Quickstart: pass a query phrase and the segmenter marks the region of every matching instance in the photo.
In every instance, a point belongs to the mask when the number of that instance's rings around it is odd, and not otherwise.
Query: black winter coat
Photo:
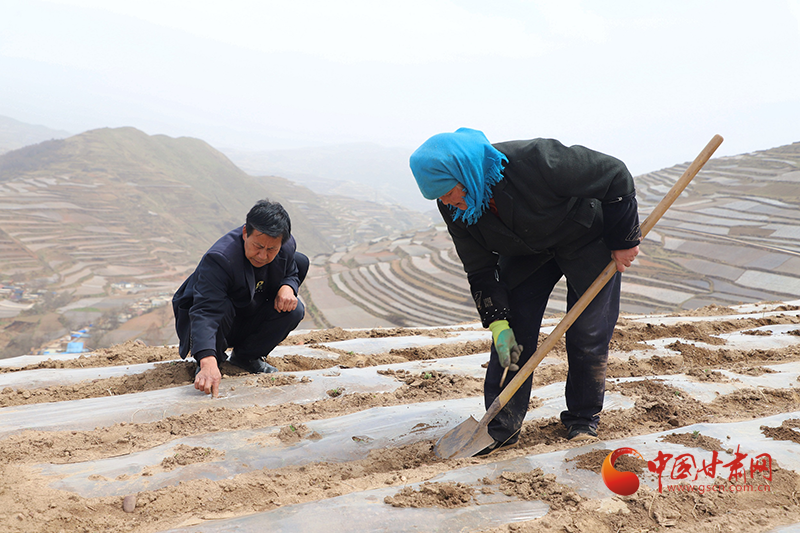
[[[633,248],[641,242],[633,178],[624,163],[613,157],[579,146],[567,147],[553,139],[534,139],[493,144],[509,159],[503,171],[504,178],[493,189],[493,199],[497,209],[497,216],[487,209],[474,225],[453,219],[454,209],[436,201],[469,279],[473,297],[485,327],[494,320],[509,318],[507,291],[523,281],[545,263],[554,258],[586,258],[586,269],[569,280],[580,295],[611,260],[610,250]]]

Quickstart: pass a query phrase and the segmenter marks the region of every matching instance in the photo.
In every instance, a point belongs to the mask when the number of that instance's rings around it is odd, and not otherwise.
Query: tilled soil
[[[632,496],[612,496],[605,500],[587,499],[543,472],[507,473],[482,480],[480,486],[429,481],[437,475],[460,467],[580,447],[581,443],[569,442],[558,418],[536,419],[524,424],[518,446],[484,457],[444,460],[433,454],[434,442],[425,440],[399,447],[370,450],[363,458],[339,463],[322,462],[253,471],[220,480],[196,478],[171,486],[130,495],[124,506],[122,497],[87,498],[50,487],[35,465],[73,463],[124,456],[186,437],[230,430],[280,427],[274,438],[286,445],[321,438],[305,424],[374,408],[482,396],[482,380],[445,372],[378,371],[400,382],[397,390],[387,393],[350,393],[346,391],[313,402],[236,408],[212,407],[147,423],[120,423],[87,431],[22,431],[0,440],[0,525],[5,531],[54,533],[75,531],[156,532],[211,520],[239,516],[376,488],[397,487],[396,493],[384,501],[393,507],[456,507],[475,505],[475,495],[495,492],[519,499],[545,501],[551,508],[544,518],[491,529],[491,533],[510,531],[688,531],[767,530],[781,524],[800,522],[800,481],[794,472],[774,465],[771,492],[706,496],[695,493],[661,494],[643,486]],[[699,422],[734,422],[800,410],[800,398],[795,389],[743,388],[704,404],[655,376],[684,374],[699,382],[726,383],[723,369],[754,377],[773,372],[762,365],[800,360],[798,348],[739,350],[730,347],[717,335],[769,325],[799,323],[792,315],[739,319],[714,318],[731,312],[710,308],[705,322],[664,326],[621,320],[611,347],[622,354],[645,347],[644,341],[675,337],[670,356],[641,355],[625,360],[620,354],[610,359],[607,389],[633,400],[633,408],[602,413],[601,438],[608,440],[671,430],[664,441],[704,450],[727,450],[731,444],[680,429]],[[74,368],[168,361],[140,374],[44,388],[0,391],[1,407],[127,394],[192,384],[195,364],[177,360],[176,349],[128,343],[70,361],[46,362],[26,368]],[[290,337],[287,341],[329,350],[333,359],[316,359],[298,355],[268,359],[283,372],[330,368],[364,368],[389,363],[437,359],[489,351],[489,342],[452,343],[367,355],[331,350],[318,343],[357,338],[417,335],[448,337],[454,330],[350,330],[332,329]],[[226,454],[213,448],[178,445],[171,456],[130,476],[149,476],[195,463],[220,461]],[[548,355],[563,362],[542,367],[534,373],[534,388],[565,380],[566,358],[562,342]],[[800,444],[800,420],[787,420],[779,427],[761,427],[764,436]],[[304,386],[310,380],[287,374],[256,376],[256,387]],[[610,450],[597,450],[575,460],[578,467],[596,471]],[[648,468],[627,455],[616,464],[619,470],[641,471]],[[223,364],[223,376],[242,375],[238,369]],[[650,379],[618,383],[614,378],[646,376]],[[539,398],[532,398],[532,408],[541,404]]]

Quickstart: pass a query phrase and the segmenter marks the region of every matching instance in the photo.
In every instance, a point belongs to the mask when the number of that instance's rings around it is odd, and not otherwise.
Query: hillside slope
[[[309,190],[278,177],[251,177],[238,168],[224,155],[199,139],[150,136],[133,128],[104,128],[19,149],[0,156],[0,268],[5,294],[13,297],[0,299],[0,319],[11,319],[24,311],[27,315],[1,324],[0,347],[15,339],[5,352],[22,353],[41,343],[95,322],[95,337],[88,341],[94,346],[141,336],[151,343],[167,342],[173,334],[169,318],[154,313],[133,330],[119,329],[111,339],[99,339],[98,320],[116,330],[116,323],[126,322],[131,316],[165,303],[210,245],[224,233],[243,223],[246,213],[258,199],[267,197],[281,202],[290,214],[299,250],[312,257],[333,252],[335,248],[424,225],[425,219],[411,211],[347,199],[321,198]]]
[[[84,225],[83,237],[96,237],[97,232],[125,235],[138,240],[141,245],[154,239],[171,242],[171,236],[179,236],[180,245],[173,247],[177,257],[164,257],[171,264],[184,255],[195,257],[224,232],[242,223],[244,216],[256,200],[270,195],[279,201],[286,201],[237,168],[222,154],[200,140],[187,138],[174,139],[163,135],[149,136],[133,128],[93,130],[64,140],[50,141],[11,152],[0,157],[0,184],[19,191],[21,198],[15,210],[23,212],[37,210],[38,216],[69,224],[60,231],[69,232],[70,240],[81,239],[81,229],[71,224],[70,215],[79,213],[105,229]],[[299,213],[291,213],[296,221],[294,230],[311,254],[331,249]]]

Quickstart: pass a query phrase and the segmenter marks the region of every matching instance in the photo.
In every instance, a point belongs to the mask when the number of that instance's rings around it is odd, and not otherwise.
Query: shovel
[[[493,443],[493,438],[488,434],[487,425],[497,415],[561,337],[617,271],[615,263],[613,259],[570,310],[506,387],[494,401],[480,421],[476,421],[472,416],[440,438],[434,449],[436,456],[446,459],[470,457]],[[723,141],[721,136],[715,135],[684,173],[650,214],[641,226],[642,240],[709,159]]]

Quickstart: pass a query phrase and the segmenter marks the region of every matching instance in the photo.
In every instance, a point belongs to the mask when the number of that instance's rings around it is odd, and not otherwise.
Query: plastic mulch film
[[[297,377],[308,376],[311,380],[305,384],[301,382],[279,387],[260,387],[253,376],[228,377],[223,380],[219,398],[214,399],[197,390],[191,385],[131,394],[40,404],[6,407],[0,411],[0,437],[24,429],[55,430],[63,429],[86,430],[109,426],[120,422],[137,423],[157,421],[167,417],[193,413],[211,407],[241,408],[256,405],[276,405],[287,402],[304,403],[329,397],[325,391],[338,387],[350,392],[362,392],[366,393],[391,392],[401,385],[394,377],[377,374],[374,368],[342,370],[335,366],[329,369],[296,373]]]
[[[399,349],[417,347],[428,347],[443,344],[450,344],[471,341],[480,341],[491,340],[491,332],[483,329],[479,331],[463,331],[451,332],[449,337],[410,336],[400,337],[366,338],[362,338],[323,343],[321,345],[346,351],[351,351],[367,355],[388,352],[392,349]]]
[[[410,336],[369,338],[319,343],[320,346],[326,346],[369,355],[377,353],[387,352],[393,349],[439,345],[439,344],[486,340],[491,339],[491,333],[481,328],[480,324],[461,326],[464,327],[477,327],[478,331],[452,331],[448,337],[433,337],[417,335]],[[0,368],[20,368],[49,360],[60,361],[76,359],[82,356],[91,356],[92,352],[70,354],[32,355],[25,355],[0,360]],[[282,345],[276,347],[269,356],[280,357],[291,354],[324,359],[330,359],[338,357],[337,353],[302,345]],[[438,329],[451,329],[449,328],[434,328]]]
[[[472,398],[366,410],[362,413],[325,421],[308,422],[308,428],[323,437],[317,441],[304,441],[294,446],[283,446],[274,438],[279,428],[269,428],[248,432],[238,432],[232,437],[205,436],[183,439],[140,454],[77,465],[57,465],[46,468],[46,472],[68,477],[58,487],[86,494],[120,494],[145,488],[130,480],[116,488],[113,482],[92,483],[86,479],[88,471],[112,479],[123,474],[135,475],[148,465],[158,465],[176,444],[210,447],[227,452],[224,462],[189,466],[194,469],[183,476],[187,479],[197,476],[210,477],[234,475],[243,471],[239,466],[228,468],[225,464],[247,464],[246,469],[281,466],[306,461],[312,456],[317,460],[345,461],[360,457],[370,449],[407,444],[418,440],[437,439],[447,430],[472,415],[481,418],[483,411],[481,398]],[[526,420],[554,417],[563,409],[563,381],[534,390],[532,396],[542,399],[542,405],[528,412]],[[716,397],[720,383],[692,382],[681,376],[662,376],[648,379],[658,379],[685,390],[697,399],[709,401]],[[180,472],[174,471],[168,474],[149,476],[146,488],[153,488],[182,480]],[[604,410],[631,408],[633,403],[630,399],[613,393],[607,393]],[[748,378],[790,381],[796,380],[798,373],[783,372]],[[797,362],[771,366],[777,370],[796,369]],[[615,381],[630,381],[642,378],[620,378]],[[785,386],[776,381],[771,384],[777,387]],[[740,423],[737,427],[745,427],[747,423]],[[240,444],[248,441],[255,444]]]
[[[308,457],[320,457],[330,453],[338,454],[332,460],[344,461],[359,456],[369,449],[406,444],[415,440],[438,439],[447,429],[472,415],[482,416],[483,408],[481,398],[466,399],[382,408],[331,420],[308,422],[308,428],[324,437],[318,441],[304,441],[294,448],[301,461]],[[193,475],[212,477],[216,475],[234,475],[243,471],[238,467],[231,469],[224,466],[232,456],[232,464],[247,464],[249,469],[295,464],[294,452],[272,439],[273,444],[277,444],[275,462],[262,458],[265,453],[264,446],[255,444],[241,453],[258,455],[254,460],[235,455],[231,446],[240,451],[242,441],[269,442],[270,436],[277,433],[278,428],[267,428],[220,439],[217,434],[180,440],[141,454],[77,465],[57,465],[47,469],[62,475],[76,474],[67,482],[79,485],[62,487],[81,492],[86,489],[94,492],[93,485],[101,486],[97,491],[102,494],[114,494],[134,490],[132,485],[118,491],[112,487],[113,483],[90,484],[83,490],[78,486],[85,482],[86,475],[78,473],[86,470],[112,479],[123,474],[134,475],[147,465],[158,465],[175,445],[182,443],[193,446],[211,447],[226,452],[225,462],[191,466]],[[563,399],[564,382],[559,382],[534,390],[532,395],[542,400],[542,405],[528,413],[526,420],[554,417],[564,408]],[[658,379],[685,390],[698,399],[709,401],[716,397],[720,384],[716,382],[693,382],[682,376],[657,376],[649,379]],[[340,374],[317,377],[312,383],[282,387],[286,394],[293,394],[288,389],[312,385],[327,378],[333,380],[319,388],[319,393],[328,386],[341,386],[343,377],[348,375],[356,385],[372,379],[390,379],[365,369],[350,369],[338,372],[334,369],[331,374]],[[783,386],[778,380],[789,382],[796,380],[798,373],[780,371],[775,374],[767,374],[758,377],[744,376],[753,379],[773,380],[771,384],[777,387]],[[632,402],[627,398],[610,392],[606,397],[605,410],[631,408]],[[175,476],[181,476],[177,470],[168,474],[149,476],[147,488],[152,488],[163,477],[163,484],[172,483]],[[777,370],[796,370],[797,362],[771,366]],[[210,400],[191,399],[192,402],[209,404]],[[630,381],[642,378],[620,378],[614,381]],[[246,394],[247,403],[252,404],[253,394]],[[248,387],[238,387],[231,394],[239,393]],[[277,396],[276,403],[286,401],[285,396]],[[276,391],[262,389],[260,393],[265,395]],[[86,417],[97,416],[97,412],[88,412]],[[68,422],[68,427],[73,428],[76,422]],[[398,386],[397,382],[391,379],[391,386]],[[57,409],[60,404],[53,404],[50,409]],[[96,423],[98,418],[91,418],[89,422]],[[413,436],[412,440],[396,441]],[[391,367],[400,367],[404,365],[387,365]],[[357,428],[370,428],[366,432]],[[452,363],[450,358],[442,362]]]
[[[800,376],[800,361],[782,364],[764,365],[775,373],[766,373],[759,376],[744,375],[725,370],[719,370],[715,371],[726,377],[729,381],[700,382],[693,378],[684,374],[677,374],[651,377],[647,379],[656,379],[684,391],[693,398],[702,402],[711,402],[718,396],[732,393],[738,390],[757,388],[790,388],[796,385]],[[609,382],[618,383],[643,380],[640,376],[630,378],[608,378]]]
[[[336,388],[344,389],[345,394],[360,392],[365,393],[393,392],[402,384],[392,377],[378,374],[378,370],[404,370],[412,372],[436,371],[482,378],[486,371],[480,365],[488,360],[487,353],[450,358],[425,360],[363,368],[342,369],[335,367],[321,370],[287,373],[297,377],[297,382],[279,387],[261,387],[254,376],[225,377],[221,384],[219,398],[213,399],[194,389],[193,385],[116,396],[7,407],[0,411],[0,437],[25,429],[54,430],[64,429],[85,430],[109,426],[119,422],[140,423],[156,421],[167,417],[193,413],[209,407],[239,408],[255,405],[275,405],[286,402],[306,403],[328,398],[327,391]],[[94,376],[107,377],[118,370],[113,367],[91,369]],[[69,382],[76,369],[57,369],[63,383]],[[25,381],[15,382],[14,373],[8,373],[8,384],[22,387]],[[556,360],[546,359],[541,364],[553,364]],[[308,382],[299,381],[305,377],[310,378]]]
[[[8,407],[0,410],[0,436],[26,429],[56,430],[61,429],[84,430],[108,426],[121,422],[150,422],[172,416],[192,413],[208,407],[223,407],[236,408],[254,405],[274,405],[285,402],[303,403],[328,398],[327,391],[336,388],[344,388],[345,393],[362,392],[393,392],[401,384],[392,377],[378,374],[378,370],[407,370],[412,372],[433,370],[481,378],[485,372],[480,366],[487,358],[487,353],[466,356],[363,368],[343,369],[336,368],[294,373],[298,378],[308,376],[311,382],[291,384],[279,387],[258,387],[254,377],[246,376],[224,379],[221,388],[221,398],[213,399],[197,391],[191,385],[147,392],[108,397]],[[723,374],[733,379],[729,382],[700,383],[681,375],[653,377],[647,379],[662,379],[686,391],[702,401],[711,401],[724,390],[755,386],[784,387],[794,385],[800,373],[797,362],[768,366],[777,373],[754,376],[739,375],[725,370]],[[543,364],[557,361],[546,358]],[[93,370],[102,374],[102,368]],[[554,385],[563,389],[563,385]]]
[[[444,373],[454,374],[481,379],[485,377],[486,369],[481,366],[489,360],[489,352],[464,356],[440,359],[422,360],[405,363],[401,363],[384,365],[373,367],[382,370],[403,370],[414,373],[417,372],[436,371]],[[539,367],[555,364],[564,362],[554,358],[546,357],[540,362]]]
[[[503,503],[485,502],[458,509],[398,509],[383,503],[383,498],[397,493],[401,488],[395,487],[355,493],[317,502],[282,507],[271,511],[238,518],[206,522],[200,525],[169,530],[169,533],[254,533],[262,531],[267,523],[272,531],[291,533],[328,531],[331,523],[364,524],[358,531],[437,531],[446,533],[480,529],[536,518],[545,515],[548,507],[540,502],[520,501]],[[774,463],[797,472],[800,468],[800,444],[783,441],[777,442],[763,436],[759,429],[762,424],[777,428],[784,420],[800,417],[800,411],[745,422],[721,424],[697,424],[666,432],[611,441],[600,441],[575,448],[463,468],[434,477],[426,482],[455,482],[468,484],[479,490],[484,478],[494,479],[504,473],[527,473],[539,467],[545,474],[555,474],[557,481],[571,487],[582,497],[594,499],[610,498],[615,496],[605,485],[599,473],[577,466],[577,458],[594,451],[610,451],[625,447],[633,448],[647,460],[656,460],[660,453],[676,457],[685,454],[693,454],[697,461],[710,460],[712,452],[699,448],[690,448],[661,440],[671,433],[698,432],[705,436],[717,438],[732,448],[719,453],[718,458],[727,463],[734,460],[734,449],[750,458],[769,453]],[[654,491],[660,490],[657,473],[648,472],[639,475],[640,482]],[[661,473],[661,491],[669,491],[669,486],[680,484],[667,473]],[[782,533],[797,531],[797,524],[773,530]],[[714,480],[700,480],[695,483],[714,483]],[[477,521],[463,523],[461,517]]]
[[[782,307],[796,306],[800,305],[800,300],[788,302],[782,302],[778,304],[762,304],[735,306],[731,307],[732,313],[728,315],[715,315],[712,317],[700,315],[696,316],[652,315],[640,315],[626,318],[634,322],[645,323],[656,325],[672,325],[680,323],[699,322],[708,321],[711,317],[714,320],[731,320],[785,315],[786,316],[800,316],[800,310],[781,310]]]
[[[395,508],[384,503],[384,497],[395,495],[398,491],[397,487],[354,493],[318,502],[283,507],[272,511],[229,520],[210,522],[188,528],[172,529],[164,533],[233,533],[264,532],[267,523],[270,533],[329,533],[333,527],[342,527],[350,531],[392,533],[422,532],[457,533],[497,527],[507,524],[529,521],[544,516],[550,508],[541,501],[521,501],[499,494],[476,494],[476,504],[466,507],[449,509],[441,508]]]
[[[83,353],[65,354],[41,355],[24,355],[0,360],[0,368],[21,368],[26,366],[40,363],[49,360],[60,361],[76,359],[82,356],[90,355],[87,351]]]
[[[800,337],[794,332],[800,329],[796,324],[784,324],[751,328],[746,331],[754,331],[769,332],[769,335],[757,334],[746,334],[740,331],[729,333],[721,333],[715,336],[725,341],[724,344],[710,344],[699,341],[690,340],[680,337],[668,337],[641,341],[651,347],[644,350],[625,351],[613,349],[609,351],[609,356],[625,361],[631,359],[650,358],[655,356],[666,357],[680,355],[679,350],[670,348],[673,343],[691,344],[700,348],[715,351],[732,350],[739,350],[743,351],[756,349],[761,350],[780,349],[800,344]]]
[[[284,357],[287,355],[299,355],[311,358],[324,359],[335,359],[339,357],[338,353],[322,349],[314,348],[304,345],[288,345],[286,346],[278,346],[268,355],[271,357]]]
[[[724,340],[725,344],[708,344],[703,342],[689,340],[679,337],[669,337],[643,341],[644,343],[657,348],[663,348],[676,342],[690,344],[712,350],[730,350],[735,349],[742,350],[763,349],[761,350],[777,349],[800,344],[800,337],[792,332],[799,330],[798,324],[780,324],[778,325],[762,326],[745,330],[748,331],[768,332],[768,335],[759,335],[747,334],[740,331],[729,333],[721,333],[715,336]],[[673,354],[680,353],[672,350]]]
[[[85,369],[38,369],[0,375],[0,389],[8,386],[14,388],[22,386],[26,388],[44,387],[57,384],[75,383],[88,379],[98,379],[133,374],[153,368],[157,362],[138,365],[114,366]],[[451,344],[468,341],[491,340],[491,334],[487,331],[455,331],[448,337],[438,337],[416,336],[356,339],[319,344],[324,346],[367,355],[388,352],[393,349],[434,346],[442,344]],[[339,353],[305,345],[287,345],[276,347],[269,355],[273,357],[284,357],[288,355],[297,355],[313,358],[329,360],[339,358]],[[49,360],[61,361],[91,355],[91,352],[77,354],[65,354],[41,356],[21,356],[0,360],[0,368],[19,368]],[[164,365],[172,361],[163,361]],[[177,358],[173,361],[182,361]]]
[[[369,450],[404,445],[423,440],[439,438],[448,429],[482,408],[482,398],[472,398],[441,402],[434,402],[388,407],[378,407],[335,418],[305,422],[306,428],[320,437],[306,438],[295,444],[287,445],[279,440],[277,427],[214,433],[179,439],[151,449],[119,457],[79,463],[42,466],[42,474],[64,477],[51,485],[55,488],[64,489],[88,497],[104,495],[120,495],[172,485],[197,478],[222,479],[253,470],[305,464],[311,462],[341,462],[364,458]],[[192,464],[162,472],[152,471],[152,475],[141,475],[146,468],[160,465],[161,461],[174,453],[173,449],[180,444],[212,448],[225,454],[220,461]],[[123,474],[127,479],[118,480]]]
[[[311,434],[297,444],[287,445],[278,440],[278,427],[222,432],[184,438],[144,451],[118,457],[72,464],[42,465],[42,474],[64,477],[52,487],[77,492],[84,496],[119,495],[171,485],[198,477],[220,479],[263,468],[275,468],[321,461],[342,462],[363,458],[370,450],[401,446],[425,440],[435,440],[471,415],[483,416],[483,398],[467,398],[453,400],[374,408],[344,416],[304,423]],[[149,467],[157,467],[162,460],[174,454],[174,448],[181,444],[193,447],[212,448],[225,454],[221,461],[188,465],[168,471],[149,471],[145,477],[141,474]],[[563,383],[535,390],[534,395],[542,399],[542,405],[528,412],[525,420],[555,417],[564,409]],[[633,404],[627,398],[611,393],[606,396],[605,410],[630,408]]]
[[[30,389],[77,383],[83,381],[137,374],[154,368],[158,363],[144,363],[135,365],[104,367],[82,368],[68,369],[43,369],[29,370],[0,374],[0,389],[9,387],[15,390],[21,388]]]
[[[176,360],[153,363],[101,367],[75,368],[38,369],[4,373],[0,374],[0,389],[7,387],[14,389],[23,388],[27,389],[40,388],[56,385],[72,384],[87,380],[100,379],[136,374],[154,368],[160,364],[168,364],[182,361]],[[277,357],[283,357],[290,354],[320,359],[334,359],[339,357],[339,353],[303,346],[278,346],[271,355]],[[480,364],[488,360],[488,353],[480,357],[481,361],[477,365],[477,374],[470,369],[468,365],[473,365],[477,359],[472,358],[467,361],[460,361],[451,366],[470,373],[483,375],[485,371],[480,368]],[[403,344],[390,342],[380,345],[382,349],[375,352],[388,351]],[[447,366],[446,359],[442,359],[443,369]],[[426,360],[427,363],[438,360]],[[431,363],[435,366],[441,363]],[[382,339],[375,339],[376,343]],[[547,364],[546,360],[541,364]]]
[[[73,464],[43,466],[43,473],[65,476],[55,487],[77,492],[87,497],[103,495],[123,495],[130,492],[156,488],[199,477],[218,479],[261,468],[274,468],[322,460],[334,462],[350,461],[364,456],[369,450],[400,446],[424,440],[436,440],[447,431],[472,415],[483,416],[483,398],[467,398],[454,400],[375,408],[336,418],[309,422],[305,425],[315,437],[287,446],[277,438],[278,427],[216,433],[184,438],[144,451],[120,457]],[[160,464],[163,459],[173,454],[173,448],[180,444],[195,447],[206,447],[225,452],[225,458],[219,462],[195,464],[141,477],[144,468]],[[564,409],[562,382],[535,390],[533,396],[542,399],[542,405],[528,412],[525,420],[555,417]],[[605,410],[630,408],[634,403],[621,395],[609,393],[604,406]],[[123,475],[127,478],[120,482],[115,479]]]

